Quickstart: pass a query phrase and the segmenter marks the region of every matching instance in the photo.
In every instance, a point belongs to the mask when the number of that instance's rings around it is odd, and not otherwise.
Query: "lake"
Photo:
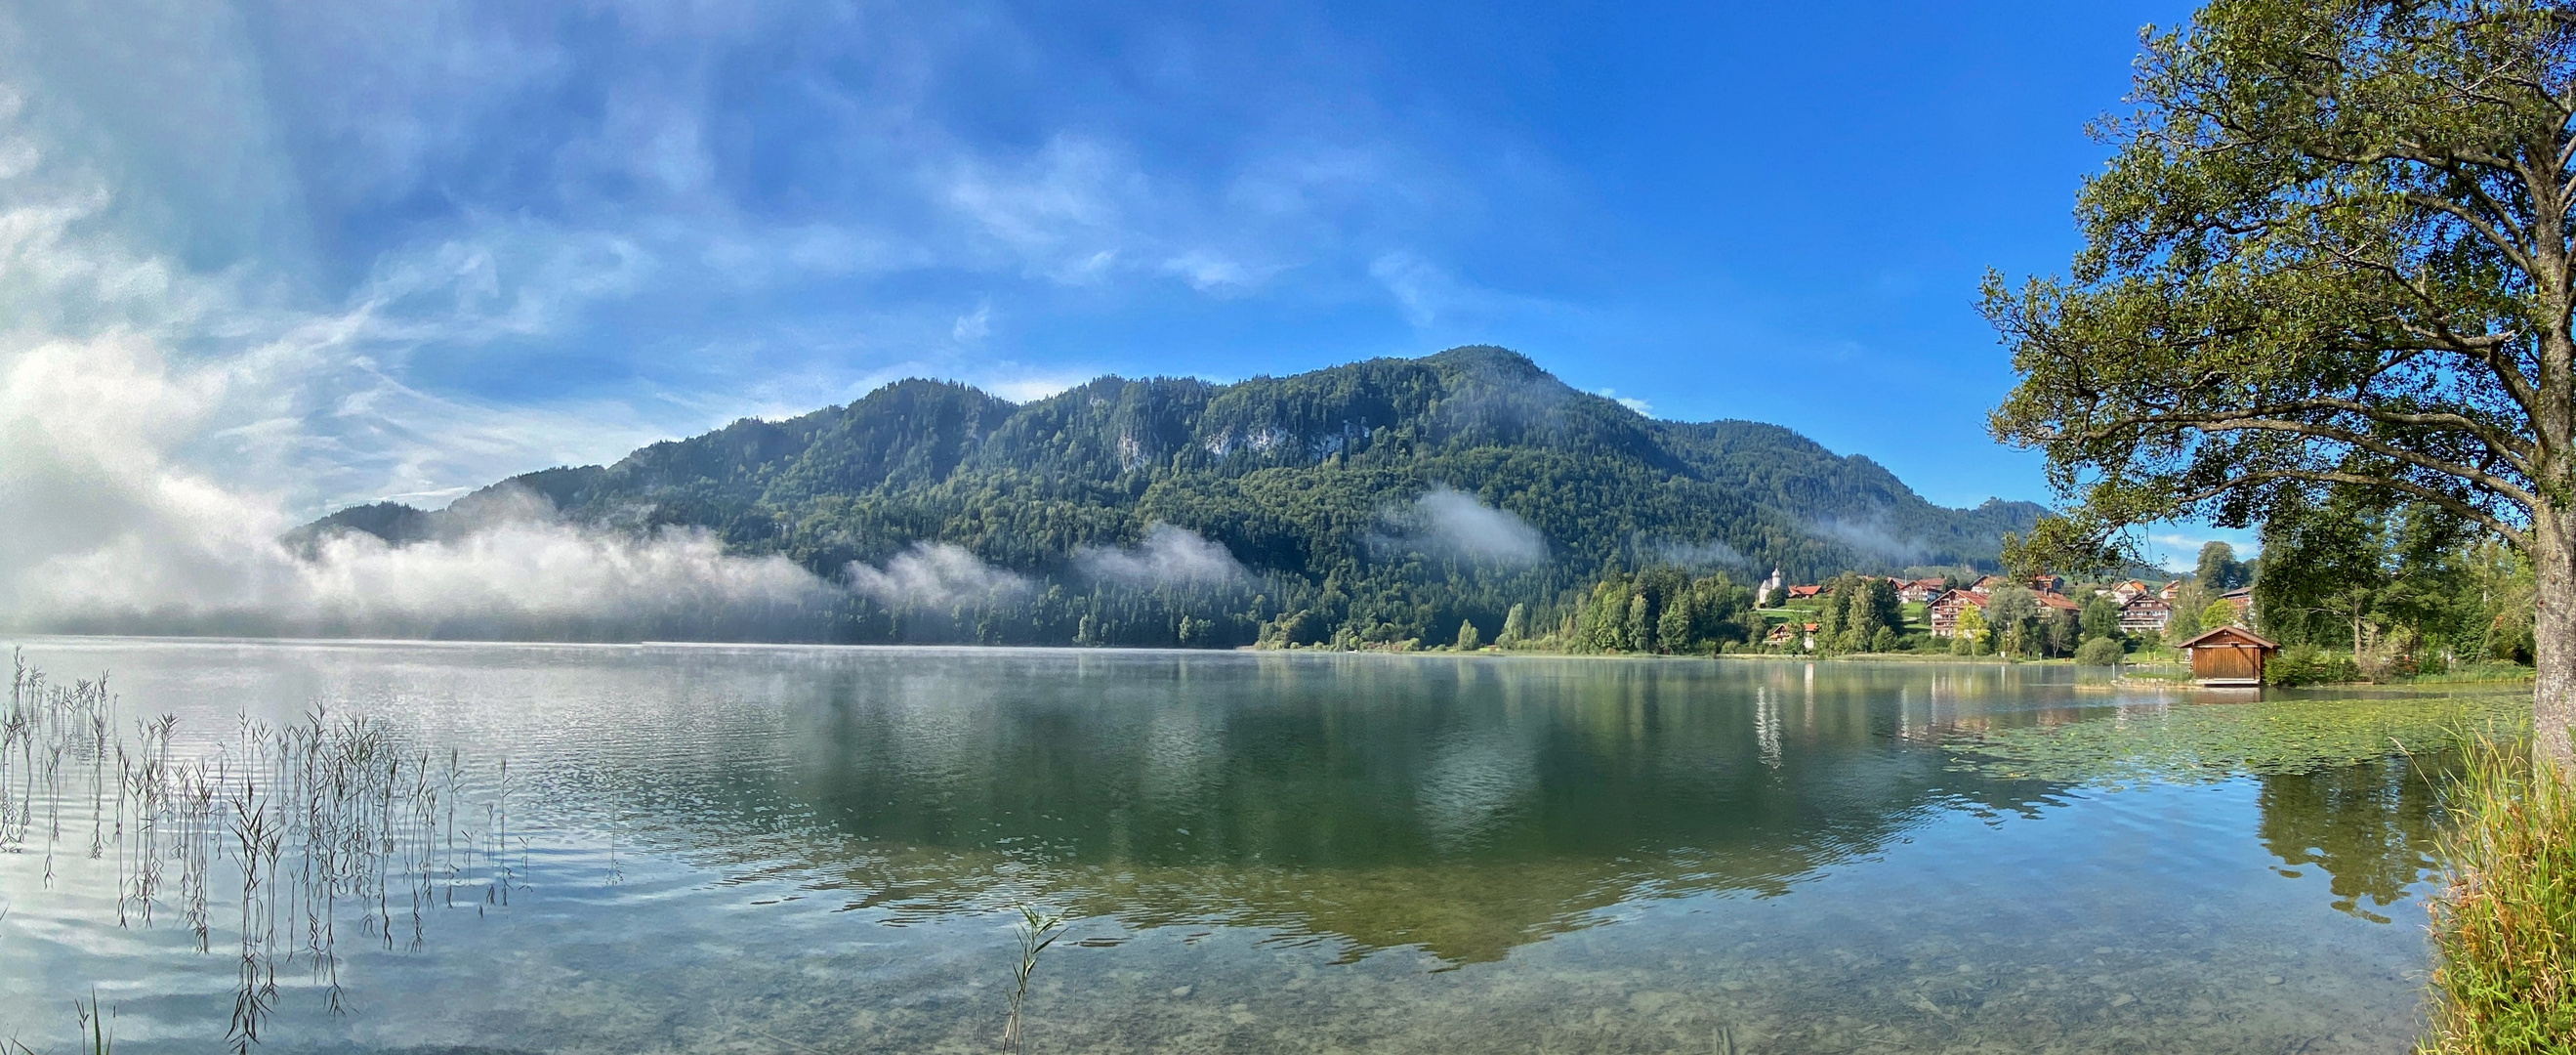
[[[1024,1014],[1030,1052],[2404,1052],[2419,1022],[2438,759],[2379,750],[2306,767],[2158,761],[2090,769],[1986,759],[1977,742],[2121,742],[2266,706],[2125,688],[2071,667],[1248,653],[297,643],[32,638],[23,647],[50,684],[22,690],[0,785],[0,1037],[67,1052],[94,998],[121,1051],[991,1052],[1008,1013],[1022,904],[1071,919],[1031,974]],[[72,684],[106,671],[104,695]]]

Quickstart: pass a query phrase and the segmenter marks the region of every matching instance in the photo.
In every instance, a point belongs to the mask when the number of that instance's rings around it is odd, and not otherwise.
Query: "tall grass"
[[[2443,845],[2451,870],[2447,887],[2431,904],[2438,959],[2434,971],[2430,1032],[2417,1049],[2424,1055],[2531,1055],[2576,1053],[2576,791],[2563,774],[2490,744],[2480,746],[2455,790],[2454,827]]]

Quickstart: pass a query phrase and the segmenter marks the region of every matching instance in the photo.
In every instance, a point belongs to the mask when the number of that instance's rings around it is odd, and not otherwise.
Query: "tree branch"
[[[2434,489],[2407,480],[2325,470],[2265,470],[2238,476],[2213,487],[2179,497],[2175,500],[2177,508],[2193,505],[2221,496],[2229,491],[2278,480],[2293,480],[2395,490],[2434,504],[2454,514],[2498,532],[2519,548],[2527,549],[2527,534],[2489,512]]]
[[[2528,507],[2537,506],[2537,500],[2529,491],[2503,478],[2475,467],[2460,465],[2395,446],[2382,441],[2326,426],[2280,419],[2247,417],[2211,420],[2196,426],[2208,432],[2275,431],[2312,436],[2346,444],[2426,470],[2456,477]]]

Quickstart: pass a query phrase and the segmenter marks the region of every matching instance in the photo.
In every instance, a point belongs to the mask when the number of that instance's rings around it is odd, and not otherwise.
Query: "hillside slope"
[[[1673,563],[1725,568],[1747,582],[1774,567],[1807,581],[1841,570],[1993,562],[2002,532],[2027,530],[2041,507],[1995,500],[1970,510],[1933,506],[1868,458],[1837,456],[1790,430],[1751,422],[1663,423],[1564,384],[1513,351],[1464,346],[1419,359],[1381,359],[1237,383],[1107,377],[1019,406],[963,385],[910,379],[846,404],[775,423],[748,419],[702,436],[650,445],[611,465],[552,469],[506,480],[433,513],[380,504],[335,512],[301,532],[360,531],[399,544],[457,535],[493,518],[544,509],[578,523],[628,531],[675,525],[712,530],[732,553],[783,555],[829,578],[857,564],[880,570],[937,542],[1046,588],[977,602],[876,590],[828,619],[832,639],[1191,641],[1192,618],[1206,644],[1247,639],[1260,623],[1299,609],[1369,640],[1452,632],[1463,617],[1494,628],[1511,603],[1548,607],[1607,567]],[[1167,575],[1175,547],[1242,570]]]

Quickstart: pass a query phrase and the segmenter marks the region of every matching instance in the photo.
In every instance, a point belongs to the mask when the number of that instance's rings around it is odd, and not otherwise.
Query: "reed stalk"
[[[1019,909],[1022,919],[1014,925],[1020,951],[1001,1047],[1004,1053],[1025,1052],[1025,1035],[1023,1011],[1029,980],[1042,955],[1061,935],[1065,922],[1061,914],[1043,914],[1031,906],[1021,905]]]

